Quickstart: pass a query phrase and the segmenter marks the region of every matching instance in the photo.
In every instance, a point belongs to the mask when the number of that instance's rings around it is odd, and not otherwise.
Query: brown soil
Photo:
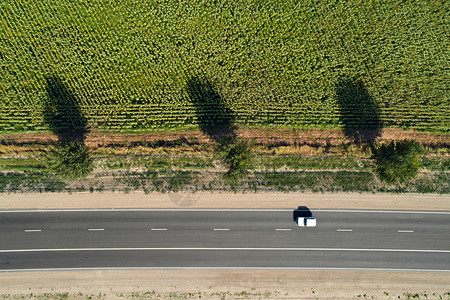
[[[0,295],[9,299],[92,299],[218,299],[342,299],[450,299],[450,273],[428,273],[418,272],[414,273],[361,271],[317,271],[295,270],[287,271],[237,270],[134,270],[132,271],[85,271],[13,273],[0,273]],[[67,298],[60,294],[69,293]]]
[[[128,194],[107,192],[101,193],[86,193],[22,193],[0,194],[0,209],[8,210],[15,209],[32,209],[109,208],[207,208],[221,208],[225,209],[234,208],[294,209],[301,205],[314,209],[338,208],[343,209],[387,209],[410,210],[441,210],[450,211],[450,195],[416,194],[395,194],[345,193],[312,193],[292,192],[288,193],[278,192],[248,193],[218,192],[198,192],[160,193],[154,192],[147,194],[140,192],[133,192]]]
[[[341,129],[298,129],[260,128],[244,128],[236,131],[239,136],[254,140],[264,145],[286,145],[335,146],[352,143],[351,138],[347,137]],[[198,130],[180,131],[171,131],[148,133],[142,133],[124,134],[98,130],[94,130],[86,136],[86,144],[91,147],[120,144],[131,144],[137,142],[173,141],[182,139],[191,140],[196,139],[200,143],[208,143],[210,140],[208,136]],[[401,129],[392,128],[382,129],[381,136],[376,139],[379,142],[395,140],[413,139],[421,143],[426,146],[435,147],[450,147],[450,134],[446,134],[423,132],[411,130],[406,131]],[[19,134],[0,134],[0,141],[5,144],[13,144],[20,145],[32,143],[49,143],[57,140],[56,136],[49,133],[21,133]]]

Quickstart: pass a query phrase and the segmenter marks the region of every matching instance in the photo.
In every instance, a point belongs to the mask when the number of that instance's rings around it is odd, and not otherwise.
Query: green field
[[[443,0],[383,1],[365,0],[340,1],[336,0],[243,0],[239,1],[217,0],[90,0],[1,0],[0,5],[0,132],[48,129],[43,120],[54,117],[48,109],[49,96],[55,93],[49,85],[56,79],[66,104],[60,103],[60,109],[79,107],[89,126],[118,130],[139,130],[193,126],[201,119],[215,118],[218,113],[232,114],[238,125],[316,127],[394,127],[411,128],[425,131],[450,132],[450,14],[450,2]],[[190,87],[191,82],[205,83]]]

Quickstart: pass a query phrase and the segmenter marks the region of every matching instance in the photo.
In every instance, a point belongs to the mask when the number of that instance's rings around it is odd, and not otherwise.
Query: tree
[[[89,152],[89,148],[82,142],[60,142],[46,155],[46,160],[47,172],[55,174],[63,179],[70,180],[76,180],[84,178],[94,170],[93,161]]]
[[[413,178],[419,173],[420,165],[418,155],[422,153],[423,149],[418,142],[409,140],[405,140],[398,142],[392,141],[388,144],[383,144],[377,148],[373,147],[373,157],[375,160],[375,172],[381,181],[388,183],[397,183],[406,181],[408,179]]]
[[[215,149],[215,155],[228,169],[224,176],[227,181],[236,182],[248,175],[248,169],[252,167],[253,161],[253,156],[250,143],[247,141],[239,139],[234,136],[229,137],[224,137],[217,141]]]

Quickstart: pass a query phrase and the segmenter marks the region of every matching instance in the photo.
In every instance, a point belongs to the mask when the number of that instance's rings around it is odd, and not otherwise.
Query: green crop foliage
[[[224,111],[232,113],[236,125],[343,127],[359,126],[362,119],[374,123],[363,125],[369,128],[381,125],[442,132],[450,132],[449,67],[450,57],[448,43],[450,36],[449,16],[450,2],[442,0],[387,1],[289,0],[243,0],[239,1],[167,0],[71,1],[61,0],[21,1],[1,0],[0,8],[0,131],[46,130],[44,119],[49,77],[56,75],[78,103],[67,103],[68,107],[79,107],[89,126],[117,130],[140,130],[191,126],[198,123],[198,110],[202,111],[204,121],[218,113],[213,101],[205,100],[201,110],[192,103],[192,94],[197,93],[189,89],[189,79],[206,78],[223,99]],[[377,116],[365,116],[358,99],[370,99],[370,109],[377,112]],[[359,87],[356,91],[342,90],[341,78],[352,78],[358,85],[347,84],[346,88]],[[198,95],[203,99],[209,95]]]
[[[12,171],[40,171],[44,169],[45,167],[44,163],[40,160],[39,160],[32,158],[11,158],[3,159],[4,158],[0,159],[0,169],[1,171],[5,170]]]

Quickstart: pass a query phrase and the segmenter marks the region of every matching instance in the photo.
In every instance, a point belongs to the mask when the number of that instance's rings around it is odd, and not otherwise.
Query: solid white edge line
[[[104,231],[104,229],[100,228],[92,228],[88,229],[88,231]]]
[[[433,253],[450,253],[450,250],[424,249],[396,249],[356,248],[355,249],[349,248],[272,248],[268,247],[254,248],[226,248],[188,247],[172,248],[168,247],[154,248],[147,247],[149,248],[141,247],[143,248],[66,248],[44,249],[20,249],[0,250],[0,253],[36,252],[60,252],[83,251],[331,251],[364,252],[398,252]]]
[[[244,209],[240,208],[232,209],[212,209],[208,208],[200,209],[193,209],[171,208],[163,209],[153,208],[131,209],[121,209],[123,208],[115,209],[111,208],[111,209],[52,209],[48,210],[42,209],[30,210],[32,209],[18,210],[0,210],[0,213],[14,213],[59,212],[123,212],[146,211],[169,211],[192,212],[199,211],[218,212],[222,211],[249,212],[291,212],[295,210],[295,208],[289,209],[263,209],[265,208],[257,209]],[[381,213],[404,214],[439,214],[450,215],[450,211],[419,211],[410,210],[412,211],[404,210],[362,210],[340,209],[311,209],[310,212],[330,212],[353,213]]]
[[[398,233],[414,233],[414,230],[398,230]]]
[[[25,230],[25,232],[40,232],[43,230],[37,229],[29,229]]]
[[[0,270],[0,273],[20,272],[65,271],[84,271],[107,270],[305,270],[312,271],[317,270],[340,271],[368,271],[391,272],[431,272],[450,273],[450,270],[428,269],[411,269],[367,268],[331,268],[321,267],[96,267],[98,268],[90,267],[85,268],[50,268],[28,269],[18,269]]]
[[[309,211],[314,212],[330,212],[351,213],[381,213],[402,214],[439,214],[450,215],[450,211],[422,211],[416,210],[418,211],[410,210],[411,211],[405,210],[355,210],[347,209],[349,210],[343,209],[312,209]]]
[[[354,230],[352,229],[337,229],[337,232],[351,232]]]

